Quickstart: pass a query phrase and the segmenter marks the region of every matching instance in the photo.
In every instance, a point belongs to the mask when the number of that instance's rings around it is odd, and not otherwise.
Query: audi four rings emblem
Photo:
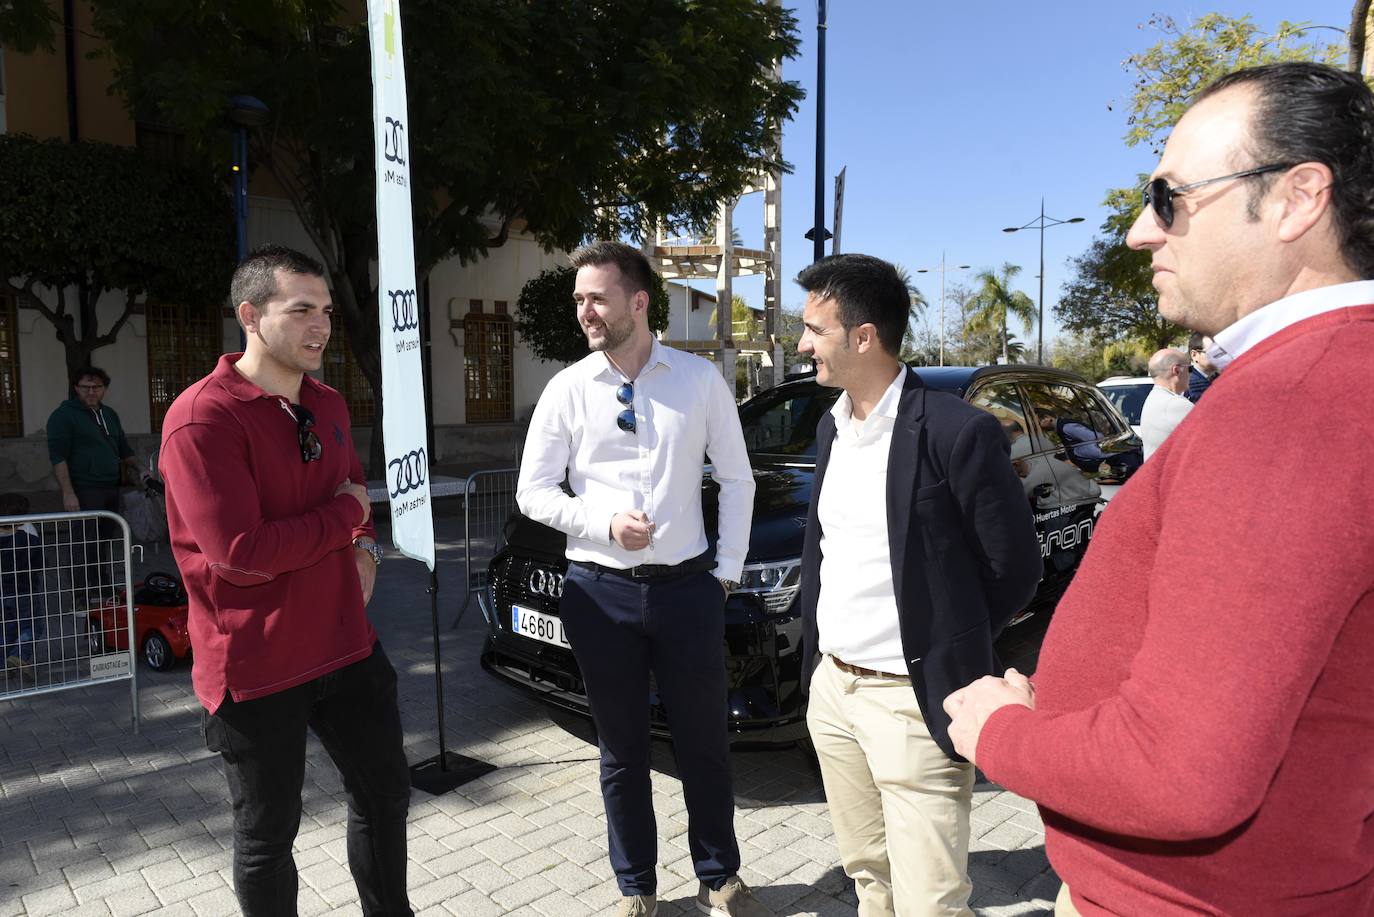
[[[393,332],[401,332],[416,329],[418,325],[418,316],[416,306],[416,292],[412,290],[388,290],[387,294],[390,299],[390,306],[393,318]]]
[[[403,154],[405,132],[404,125],[400,121],[387,116],[385,120],[387,132],[384,136],[384,156],[387,161],[403,166],[407,164]]]
[[[532,593],[560,599],[563,589],[563,576],[555,572],[548,572],[536,568],[530,575],[528,583],[529,588]]]
[[[391,474],[392,485],[390,494],[393,498],[419,488],[426,482],[427,461],[424,449],[418,449],[388,462],[388,469]]]

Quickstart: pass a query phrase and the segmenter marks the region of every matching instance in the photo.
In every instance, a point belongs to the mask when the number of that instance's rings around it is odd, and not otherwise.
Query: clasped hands
[[[952,718],[948,732],[957,752],[971,762],[976,763],[975,757],[979,737],[986,722],[995,711],[1007,705],[1017,704],[1031,709],[1035,708],[1034,686],[1027,677],[1014,668],[1009,668],[1003,677],[985,676],[949,695],[943,702],[944,711]]]

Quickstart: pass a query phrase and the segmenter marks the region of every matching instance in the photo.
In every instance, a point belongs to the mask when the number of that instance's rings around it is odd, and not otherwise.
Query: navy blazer
[[[1013,615],[1028,604],[1042,575],[1043,565],[1029,501],[1011,464],[1009,442],[996,418],[948,393],[928,390],[915,373],[908,368],[892,436],[888,467],[886,502],[890,556],[903,651],[915,694],[932,737],[951,759],[961,761],[948,736],[949,719],[941,704],[949,694],[986,674],[1001,674],[992,641]],[[818,424],[816,468],[802,556],[801,597],[804,648],[803,691],[819,659],[816,608],[820,589],[821,533],[817,509],[836,428],[834,415],[827,411]]]

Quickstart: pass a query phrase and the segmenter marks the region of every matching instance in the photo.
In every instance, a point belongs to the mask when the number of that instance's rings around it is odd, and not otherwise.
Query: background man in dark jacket
[[[1008,439],[996,418],[946,393],[930,392],[897,358],[910,304],[905,286],[892,265],[870,256],[846,254],[823,259],[802,272],[797,281],[807,293],[799,352],[812,358],[820,384],[845,389],[818,427],[816,475],[806,531],[801,585],[805,648],[814,657],[803,678],[809,689],[808,725],[818,757],[845,872],[855,880],[860,915],[970,915],[967,867],[973,767],[953,750],[941,701],[972,678],[998,671],[992,638],[1031,597],[1043,569],[1029,504],[1011,464]]]

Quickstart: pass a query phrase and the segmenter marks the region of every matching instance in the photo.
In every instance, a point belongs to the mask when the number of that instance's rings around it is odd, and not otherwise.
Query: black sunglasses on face
[[[1174,187],[1170,187],[1166,178],[1156,178],[1146,183],[1142,190],[1143,205],[1152,208],[1165,228],[1171,228],[1174,220],[1173,198],[1200,187],[1215,183],[1258,176],[1291,168],[1293,164],[1284,163],[1259,167],[1213,178],[1197,181]]]
[[[322,451],[322,443],[312,428],[315,424],[315,419],[312,412],[300,405],[292,404],[291,409],[297,423],[298,440],[302,462],[307,464],[321,459]]]
[[[619,403],[627,407],[617,415],[616,422],[620,430],[631,433],[636,432],[636,420],[633,408],[634,388],[632,382],[624,382],[616,390],[616,398]]]

